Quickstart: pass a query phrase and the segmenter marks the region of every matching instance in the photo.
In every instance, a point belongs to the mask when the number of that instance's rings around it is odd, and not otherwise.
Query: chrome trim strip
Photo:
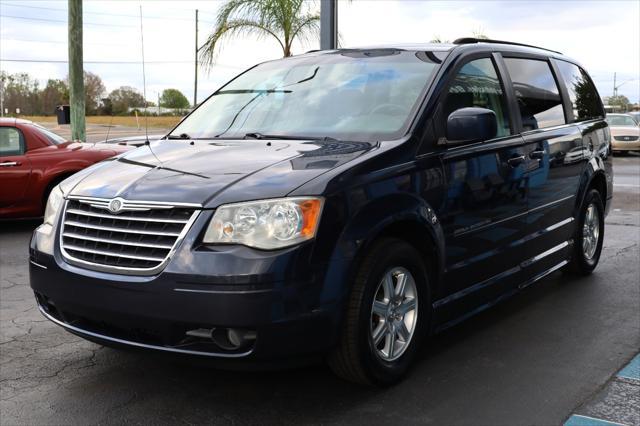
[[[127,205],[131,205],[136,204],[142,206],[164,207],[168,206],[169,208],[176,207],[183,207],[202,208],[202,204],[194,203],[168,202],[151,201],[129,200],[124,200]],[[110,202],[112,198],[85,197],[85,196],[70,195],[65,198],[81,201],[106,202],[106,203]]]
[[[518,265],[497,274],[489,278],[461,290],[436,301],[431,305],[435,308],[444,305],[481,289],[492,285],[498,282],[503,278],[518,272],[530,266],[536,262],[570,245],[571,241],[564,241],[564,242],[533,257],[522,262]]]
[[[171,219],[149,218],[140,217],[124,216],[117,214],[104,214],[80,210],[74,209],[68,209],[67,213],[86,216],[103,218],[123,220],[136,221],[148,222],[161,223],[171,223],[184,224],[188,222],[188,220],[176,219]]]
[[[195,209],[188,223],[184,225],[182,232],[178,235],[172,247],[163,262],[156,266],[151,268],[135,268],[98,264],[75,258],[64,250],[63,241],[65,222],[64,220],[68,203],[66,199],[61,213],[62,217],[59,233],[59,237],[58,242],[61,253],[65,261],[70,264],[87,269],[92,270],[109,273],[129,275],[140,275],[144,276],[153,275],[161,271],[168,263],[177,250],[201,212],[203,210]],[[68,198],[77,200],[83,197],[68,197]],[[132,231],[123,231],[127,233]],[[154,235],[160,235],[157,233]]]
[[[201,356],[225,358],[239,358],[247,356],[253,352],[253,348],[247,352],[230,354],[226,353],[203,352],[153,345],[145,344],[137,342],[120,339],[92,332],[70,325],[59,320],[50,315],[38,303],[38,307],[43,316],[51,321],[64,328],[80,334],[89,336],[121,344],[148,349],[152,349],[170,352]]]
[[[90,229],[94,229],[101,230],[124,233],[130,233],[147,235],[160,236],[165,236],[176,237],[180,235],[179,233],[159,232],[138,230],[134,229],[113,227],[98,225],[85,224],[71,220],[63,220],[65,225]]]
[[[120,253],[116,254],[112,252],[105,251],[87,248],[82,247],[71,244],[65,244],[65,250],[70,250],[75,251],[86,252],[101,255],[112,257],[119,257],[138,260],[162,262],[164,258],[142,256],[138,256],[129,254],[124,254]]]
[[[253,294],[273,292],[273,289],[268,289],[246,290],[235,291],[213,290],[205,290],[191,289],[175,288],[172,290],[179,292],[199,293],[216,294]]]
[[[517,293],[524,288],[532,284],[568,264],[568,260],[565,260],[541,273],[517,287],[503,293],[496,298],[463,315],[437,327],[435,331],[438,332],[451,327],[462,322],[508,298]]]
[[[544,271],[531,279],[523,283],[518,286],[518,289],[523,289],[552,273],[560,269],[569,263],[568,260],[565,260],[549,269],[545,271]]]
[[[170,250],[172,247],[172,245],[157,244],[149,243],[122,241],[114,239],[100,238],[94,237],[78,234],[71,232],[65,232],[62,237],[68,237],[72,238],[85,240],[105,243],[112,244],[117,244],[138,247],[143,247],[163,249]]]
[[[47,270],[48,269],[47,267],[36,262],[30,259],[29,262],[33,265],[40,268]]]
[[[526,215],[530,214],[539,210],[544,209],[576,197],[572,195],[551,202],[528,210],[509,217],[487,223],[483,223],[480,225],[475,226],[473,224],[466,228],[462,228],[457,230],[453,232],[455,238],[465,235],[472,232],[476,232],[484,230],[498,224],[513,220]]]
[[[557,252],[566,247],[570,245],[568,241],[564,241],[564,242],[545,251],[531,258],[521,262],[520,266],[523,268],[530,266],[534,263],[552,254]]]
[[[549,232],[559,228],[574,221],[572,216],[541,230],[537,231],[511,243],[475,256],[458,262],[452,265],[445,270],[446,273],[462,267],[466,267],[478,261],[483,260],[496,255],[502,254],[504,251],[515,248],[524,243],[541,236]]]

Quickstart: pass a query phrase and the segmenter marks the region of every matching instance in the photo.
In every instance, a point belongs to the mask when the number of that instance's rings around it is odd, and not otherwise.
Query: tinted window
[[[12,127],[0,127],[0,156],[20,155],[24,153],[24,145],[21,136],[20,132],[16,129]]]
[[[558,88],[549,65],[546,61],[515,58],[505,58],[505,62],[513,84],[522,120],[524,131],[560,125],[565,123],[564,112]]]
[[[566,85],[573,108],[574,117],[576,121],[582,121],[596,118],[600,118],[604,116],[600,100],[598,94],[594,85],[584,70],[571,63],[559,60],[557,64],[563,79]]]
[[[467,107],[479,107],[489,109],[495,112],[498,126],[497,137],[509,135],[511,132],[504,94],[492,60],[488,58],[482,58],[470,62],[464,65],[459,71],[449,89],[444,105],[444,115],[445,119],[455,110]]]

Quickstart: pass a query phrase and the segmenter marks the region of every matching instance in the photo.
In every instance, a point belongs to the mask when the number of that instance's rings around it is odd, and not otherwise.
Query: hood
[[[111,155],[121,154],[122,153],[131,150],[131,147],[122,146],[118,145],[105,145],[100,143],[78,142],[69,141],[56,145],[51,145],[56,149],[64,149],[72,151],[76,151],[80,150],[87,151],[111,153]]]
[[[278,140],[237,140],[209,141],[163,140],[138,148],[88,170],[66,187],[69,195],[106,198],[121,197],[128,200],[196,203],[208,207],[215,207],[222,202],[232,202],[285,196],[301,185],[333,168],[353,159],[373,148],[373,144],[357,142]]]
[[[635,136],[640,135],[640,127],[634,126],[609,126],[610,132],[612,136]]]

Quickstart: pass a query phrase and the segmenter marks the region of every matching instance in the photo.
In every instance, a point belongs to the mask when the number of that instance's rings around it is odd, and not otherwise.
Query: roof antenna
[[[112,126],[114,116],[112,112],[109,124],[107,128],[107,131],[104,143],[107,143],[109,137],[110,129]],[[97,142],[97,138],[94,142],[93,146],[95,146]]]
[[[151,147],[150,142],[148,136],[148,112],[146,94],[146,77],[145,68],[144,47],[143,26],[142,11],[142,7],[140,4],[139,8],[140,12],[140,20],[141,42],[142,65],[143,77],[143,93],[145,109],[145,140],[144,144],[148,147],[155,158],[161,164],[162,162],[156,155]]]
[[[145,69],[144,46],[143,28],[142,13],[142,5],[139,6],[140,12],[140,20],[141,42],[142,65],[143,77],[143,91],[145,110],[145,144],[149,145],[148,132],[148,117],[146,93],[146,76]]]

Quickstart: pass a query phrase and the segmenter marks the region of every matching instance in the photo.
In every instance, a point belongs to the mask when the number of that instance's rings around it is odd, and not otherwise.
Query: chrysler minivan
[[[557,270],[588,275],[597,266],[602,248],[605,216],[611,206],[612,176],[610,137],[600,96],[583,66],[559,53],[535,47],[488,40],[461,39],[452,44],[431,44],[318,51],[255,65],[215,92],[162,139],[95,165],[65,180],[51,192],[43,223],[33,234],[30,246],[30,281],[42,315],[70,332],[104,345],[141,348],[208,358],[238,366],[324,359],[339,376],[356,382],[387,385],[402,379],[426,336],[442,331],[507,298]]]

